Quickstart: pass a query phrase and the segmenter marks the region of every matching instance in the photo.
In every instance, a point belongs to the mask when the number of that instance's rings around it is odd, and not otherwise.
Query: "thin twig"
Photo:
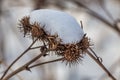
[[[36,47],[32,47],[29,49],[36,49],[44,46],[38,46]]]
[[[102,60],[103,61],[101,57],[97,57],[99,56],[92,50],[93,49],[89,47],[90,51],[93,53],[97,60],[98,59],[102,64]]]
[[[93,56],[91,52],[87,50],[87,54],[100,66],[107,74],[112,80],[116,80],[116,79],[107,69],[98,59],[97,60],[95,56]]]
[[[91,49],[93,48],[89,48],[91,52],[95,55],[96,59],[98,57],[96,53]]]
[[[101,5],[101,6],[104,11],[113,22],[115,21],[113,17],[110,13],[105,6]]]
[[[119,64],[120,60],[120,58],[110,66],[109,71],[110,69],[113,74],[119,65],[120,66]],[[100,78],[99,80],[102,80],[106,77],[104,73]]]
[[[57,59],[49,61],[36,64],[29,67],[30,68],[36,67],[44,64],[51,63],[63,60],[65,58],[60,58],[58,59]]]
[[[83,30],[84,30],[82,21],[80,21],[81,27]]]
[[[3,79],[3,80],[7,80],[18,73],[24,70],[26,70],[30,71],[29,67],[28,66],[34,62],[45,54],[46,54],[47,51],[45,49],[45,51],[34,58],[27,63],[17,69],[13,72],[8,75],[4,78]]]
[[[3,79],[11,67],[21,58],[24,54],[30,50],[30,49],[38,39],[37,37],[36,41],[35,39],[32,44],[19,56],[13,61],[5,71],[0,79],[1,80]]]
[[[17,74],[15,75],[17,76],[19,80],[23,80],[21,76]],[[4,62],[3,61],[3,65],[7,67],[8,67],[8,64]],[[12,72],[14,71],[12,68],[8,69]]]
[[[110,27],[114,30],[120,35],[120,30],[118,26],[111,23],[103,17],[88,7],[79,1],[77,0],[72,1],[79,6],[81,6],[89,11],[87,12],[94,17],[95,17]],[[107,12],[107,14],[108,14],[108,13]]]

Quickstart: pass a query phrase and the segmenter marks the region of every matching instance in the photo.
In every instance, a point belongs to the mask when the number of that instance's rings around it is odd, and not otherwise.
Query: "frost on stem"
[[[54,51],[56,55],[64,57],[64,61],[67,63],[78,63],[83,57],[83,56],[90,45],[88,37],[86,37],[86,36],[81,28],[77,22],[73,17],[66,13],[54,10],[43,9],[41,10],[36,10],[32,12],[31,13],[29,16],[23,17],[20,21],[21,30],[24,32],[24,36],[28,35],[32,37],[32,39],[38,38],[39,36],[39,40],[40,40],[45,43],[44,44],[48,50]]]

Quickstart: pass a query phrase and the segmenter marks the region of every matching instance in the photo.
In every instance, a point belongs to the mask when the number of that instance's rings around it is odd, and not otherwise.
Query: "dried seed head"
[[[31,30],[31,26],[29,22],[30,17],[24,16],[26,17],[24,17],[20,20],[20,24],[18,24],[22,27],[20,27],[21,31],[25,32],[24,33],[24,37],[28,34],[29,34]]]
[[[34,24],[30,24],[29,21],[30,17],[26,17],[28,16],[24,17],[20,20],[20,28],[21,30],[24,34],[25,35],[23,36],[30,35],[34,41],[35,38],[42,37],[40,39],[46,38],[45,37],[46,33],[45,32],[42,28],[41,29],[39,24],[35,22]]]
[[[40,29],[35,25],[34,24],[31,30],[32,35],[33,39],[35,37],[39,37],[40,34],[41,36],[42,31],[40,31]]]
[[[43,35],[47,35],[46,34],[43,29],[38,26],[41,26],[37,23],[33,23],[35,24],[31,25],[31,29],[32,27],[31,32],[32,39],[39,37],[41,37],[41,39],[43,39]]]
[[[75,63],[79,61],[82,57],[81,49],[77,47],[79,46],[73,44],[71,45],[67,45],[67,46],[63,54],[64,54],[64,56],[65,60],[69,63]]]
[[[63,60],[68,64],[70,65],[74,63],[78,63],[81,59],[82,61],[83,56],[86,52],[86,50],[90,47],[90,43],[88,38],[85,36],[84,36],[82,40],[83,41],[77,42],[79,43],[72,44],[60,45],[62,44],[58,45],[58,48],[60,48],[56,50],[58,50],[58,52],[57,54],[62,56],[66,59]],[[61,50],[61,54],[60,51],[59,51],[60,49]]]
[[[85,51],[90,47],[90,40],[87,36],[86,38],[86,33],[80,43],[78,43],[78,46],[81,46],[82,51],[86,52]]]
[[[45,49],[51,50],[55,52],[56,54],[56,55],[64,57],[64,61],[69,64],[78,63],[80,59],[81,60],[82,59],[84,54],[89,47],[90,46],[90,42],[88,38],[88,36],[87,38],[85,34],[82,39],[82,40],[76,43],[73,43],[69,44],[71,43],[65,44],[61,43],[62,41],[58,36],[57,34],[55,35],[46,34],[48,33],[45,31],[43,25],[41,28],[40,24],[39,24],[36,22],[32,24],[29,23],[29,17],[25,17],[21,19],[20,22],[20,26],[22,27],[20,27],[24,33],[24,36],[29,35],[33,38],[32,39],[38,38],[39,36],[39,40],[40,40],[44,43],[43,46],[44,47],[45,45]],[[43,52],[43,50],[41,47],[40,51]]]

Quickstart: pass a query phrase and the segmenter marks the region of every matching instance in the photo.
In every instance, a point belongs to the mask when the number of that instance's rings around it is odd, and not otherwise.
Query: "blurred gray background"
[[[93,44],[92,47],[97,54],[98,55],[103,59],[103,63],[117,79],[118,80],[120,80],[120,0],[0,0],[0,75],[1,75],[11,62],[25,50],[31,43],[31,39],[29,38],[24,38],[18,27],[19,21],[23,16],[29,15],[30,12],[37,9],[55,9],[63,11],[68,13],[75,17],[79,23],[82,21],[84,31],[90,39],[92,44]],[[63,63],[60,62],[48,64],[38,67],[32,69],[32,72],[24,71],[11,78],[10,80],[111,80],[99,66],[87,55],[85,55],[83,60],[77,65],[70,68]],[[11,72],[18,67],[28,61],[34,56],[37,55],[37,51],[31,51],[23,57],[19,62],[11,68]],[[38,60],[38,62],[45,60],[53,59],[54,57],[51,56],[41,60]]]

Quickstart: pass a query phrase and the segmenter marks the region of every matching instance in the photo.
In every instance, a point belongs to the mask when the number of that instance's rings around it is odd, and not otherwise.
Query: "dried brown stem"
[[[23,78],[19,75],[15,75],[17,76],[19,80],[23,80]],[[8,67],[8,63],[7,65],[4,61],[3,64],[3,65],[7,67]],[[14,71],[11,67],[10,70],[12,73]]]
[[[120,59],[120,58],[116,61],[116,62],[111,65],[109,69],[113,74],[119,65]],[[102,80],[106,78],[105,74],[103,74],[100,78],[99,80]]]
[[[87,54],[100,66],[107,74],[112,80],[117,80],[107,69],[95,56],[89,51],[87,49]]]
[[[64,60],[64,58],[61,58],[53,60],[40,63],[33,65],[28,68],[31,68],[36,67],[44,64],[51,63]]]
[[[38,39],[37,37],[36,41],[35,39],[32,44],[19,56],[13,61],[5,71],[0,79],[1,80],[3,79],[11,67],[22,57],[25,53],[29,51],[34,44]]]
[[[107,25],[108,25],[108,27],[112,28],[114,30],[120,35],[120,30],[118,26],[116,25],[116,21],[114,21],[115,24],[110,23],[110,22],[100,15],[91,9],[90,8],[79,1],[77,0],[72,1],[79,6],[81,6],[86,9],[87,9],[89,14],[94,17],[95,17]],[[110,15],[108,12],[107,10],[107,14],[109,14],[109,15],[107,16],[111,16]]]
[[[1,80],[7,80],[18,73],[24,70],[26,70],[30,71],[29,67],[28,66],[37,60],[45,54],[46,54],[47,51],[45,49],[45,51],[34,58],[27,63],[17,69],[13,72],[8,75],[4,78]]]
[[[32,47],[29,49],[37,49],[41,47],[44,47],[42,46],[38,46],[36,47]]]

